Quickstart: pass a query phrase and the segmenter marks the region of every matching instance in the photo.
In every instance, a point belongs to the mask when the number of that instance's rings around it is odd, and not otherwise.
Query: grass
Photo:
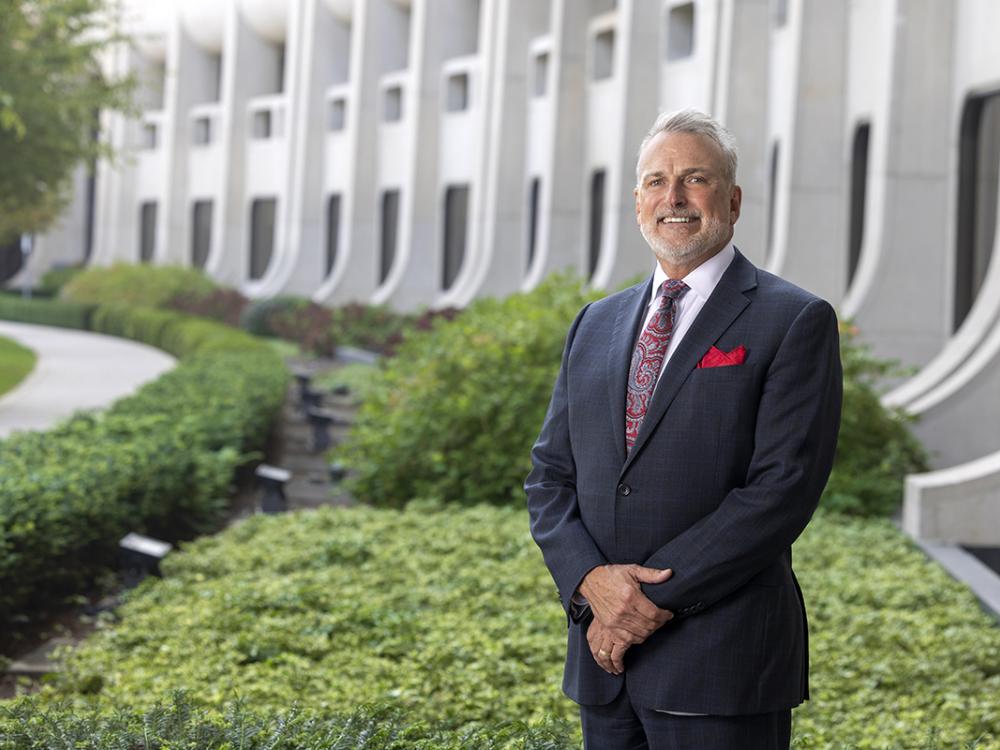
[[[37,358],[33,351],[8,338],[0,337],[0,396],[10,391],[23,381],[26,376],[30,373],[35,365]]]

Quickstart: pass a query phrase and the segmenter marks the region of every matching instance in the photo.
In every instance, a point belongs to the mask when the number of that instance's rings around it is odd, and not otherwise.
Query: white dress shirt
[[[660,376],[666,368],[666,365],[735,257],[735,250],[731,241],[718,253],[697,267],[681,279],[690,289],[674,303],[674,326],[672,336],[660,370]],[[660,295],[660,287],[668,277],[658,262],[654,272],[652,289],[643,326],[644,331],[657,308],[656,300]]]

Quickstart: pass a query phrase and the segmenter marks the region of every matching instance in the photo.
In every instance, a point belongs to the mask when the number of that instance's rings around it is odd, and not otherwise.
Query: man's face
[[[708,137],[690,133],[666,133],[660,132],[648,144],[639,157],[639,183],[635,191],[637,220],[642,234],[656,256],[665,266],[689,271],[721,250],[731,240],[734,225],[740,215],[741,189],[725,178],[724,159],[721,148]]]

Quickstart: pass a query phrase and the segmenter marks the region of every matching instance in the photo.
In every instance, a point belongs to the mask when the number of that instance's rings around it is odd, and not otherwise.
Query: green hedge
[[[89,328],[90,318],[95,305],[43,299],[24,299],[9,295],[0,295],[0,319],[5,320],[66,328],[85,330]]]
[[[452,322],[439,321],[428,331],[407,336],[396,354],[375,376],[349,436],[336,455],[353,470],[350,488],[356,497],[376,505],[400,507],[412,499],[446,500],[467,504],[483,502],[523,504],[522,483],[530,468],[529,451],[543,418],[558,365],[568,325],[581,306],[596,295],[585,294],[579,282],[566,277],[553,277],[528,294],[515,294],[503,300],[479,299]]]
[[[271,349],[249,334],[209,320],[178,312],[148,308],[140,308],[119,304],[106,304],[98,307],[93,313],[91,329],[97,332],[139,341],[161,349],[179,358],[198,353],[233,351],[263,351]]]
[[[145,583],[119,612],[121,623],[107,626],[68,659],[65,672],[41,693],[42,706],[69,699],[80,712],[93,705],[146,710],[183,688],[196,705],[219,709],[236,694],[267,716],[297,703],[323,717],[367,703],[393,704],[408,718],[450,729],[515,720],[538,721],[548,717],[575,723],[576,707],[559,690],[565,643],[565,619],[540,555],[529,537],[523,509],[488,506],[465,508],[422,504],[400,511],[359,507],[250,519],[216,537],[199,539],[165,561],[165,580]],[[924,557],[889,521],[852,519],[825,512],[816,518],[795,546],[795,559],[810,615],[812,700],[794,712],[796,747],[926,748],[933,732],[947,749],[982,737],[981,749],[1000,747],[1000,632],[969,591]]]
[[[242,332],[174,313],[118,307],[99,307],[92,318],[96,328],[143,340],[184,358],[177,367],[102,413],[78,415],[47,432],[15,434],[0,445],[0,624],[86,585],[98,569],[113,561],[118,539],[127,531],[145,531],[169,538],[186,537],[215,523],[228,498],[234,471],[263,441],[284,397],[288,375],[283,363],[269,348]]]
[[[88,267],[72,277],[60,290],[60,298],[69,301],[90,304],[101,304],[112,302],[144,307],[164,307],[172,298],[185,293],[208,294],[217,288],[215,283],[199,270],[175,266],[138,265],[119,263],[109,267]]]
[[[908,474],[926,471],[928,467],[926,451],[909,430],[913,419],[900,408],[886,409],[880,402],[880,385],[887,377],[904,374],[894,362],[873,357],[869,348],[858,340],[858,330],[850,324],[842,324],[841,329],[841,354],[844,371],[844,405],[834,466],[823,497],[823,507],[845,514],[864,516],[888,516],[898,507],[902,496],[903,478]]]
[[[41,709],[30,699],[0,710],[0,750],[33,750],[41,748],[70,747],[80,750],[106,750],[110,748],[153,750],[350,750],[570,750],[576,750],[578,744],[567,739],[567,727],[553,721],[536,726],[513,722],[464,731],[438,730],[422,722],[407,721],[398,711],[383,707],[365,707],[320,718],[294,708],[264,717],[237,701],[227,706],[221,716],[207,713],[178,695],[173,700],[146,712],[123,711],[110,716],[94,712],[78,715],[65,708]]]

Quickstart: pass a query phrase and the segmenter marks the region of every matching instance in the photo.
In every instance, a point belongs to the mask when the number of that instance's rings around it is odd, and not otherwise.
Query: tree
[[[131,79],[112,80],[102,72],[99,57],[120,40],[105,0],[0,0],[0,207],[0,246],[20,234],[42,232],[56,219],[69,198],[72,174],[78,163],[90,163],[98,157],[110,155],[109,147],[97,138],[97,117],[100,110],[129,110],[132,87]]]

